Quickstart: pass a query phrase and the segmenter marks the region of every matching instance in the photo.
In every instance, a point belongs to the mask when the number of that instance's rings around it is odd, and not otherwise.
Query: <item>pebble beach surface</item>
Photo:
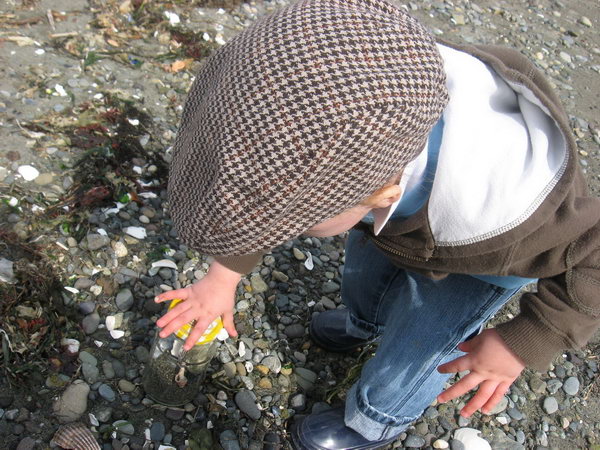
[[[157,321],[165,307],[152,302],[156,294],[189,284],[205,276],[210,260],[179,243],[169,216],[166,192],[166,168],[186,93],[203,58],[257,18],[286,2],[188,2],[84,0],[7,0],[0,7],[0,89],[0,193],[3,201],[0,212],[0,279],[3,286],[14,286],[17,292],[29,265],[45,260],[55,282],[48,296],[36,303],[23,296],[1,315],[2,370],[10,369],[10,376],[0,375],[0,449],[48,449],[58,428],[67,423],[83,423],[103,449],[291,449],[288,428],[299,416],[340,404],[357,368],[375,348],[347,356],[329,354],[312,345],[306,329],[313,314],[342,307],[339,294],[344,263],[344,238],[299,238],[273,250],[238,287],[235,319],[240,338],[222,341],[200,393],[189,403],[175,409],[158,405],[146,396],[141,383]],[[600,7],[596,1],[558,0],[423,1],[406,3],[408,9],[442,39],[514,46],[531,58],[551,82],[567,108],[591,191],[600,194]],[[389,448],[484,449],[600,449],[600,386],[598,364],[600,341],[598,334],[586,348],[561,354],[546,373],[525,371],[492,413],[464,419],[458,413],[465,400],[432,406]],[[514,300],[493,319],[498,323],[518,313]],[[100,151],[104,161],[117,161],[89,167]],[[6,305],[11,290],[0,290]],[[35,247],[38,257],[25,249]],[[26,366],[23,358],[36,362]]]

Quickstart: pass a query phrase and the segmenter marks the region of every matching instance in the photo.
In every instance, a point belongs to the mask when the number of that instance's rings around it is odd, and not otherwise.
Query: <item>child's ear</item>
[[[402,192],[401,188],[397,185],[388,185],[379,189],[363,202],[364,205],[374,209],[388,207],[398,200],[401,196]]]

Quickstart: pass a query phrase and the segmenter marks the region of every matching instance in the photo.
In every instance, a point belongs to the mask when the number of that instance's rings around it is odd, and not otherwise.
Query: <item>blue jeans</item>
[[[418,418],[442,390],[449,375],[437,373],[437,366],[463,355],[456,347],[459,343],[478,333],[487,320],[505,304],[520,288],[504,289],[466,275],[452,275],[437,281],[397,267],[361,232],[354,230],[350,233],[346,247],[345,266],[342,283],[342,300],[350,311],[346,327],[348,333],[357,337],[370,338],[381,335],[376,355],[364,365],[360,378],[347,393],[344,423],[370,440],[387,439],[399,434]]]

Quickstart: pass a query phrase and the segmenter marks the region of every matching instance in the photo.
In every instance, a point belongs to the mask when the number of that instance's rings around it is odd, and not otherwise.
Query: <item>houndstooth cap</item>
[[[181,239],[195,249],[210,255],[233,256],[267,250],[297,236],[312,226],[356,205],[380,187],[418,154],[424,147],[428,134],[447,103],[444,70],[434,41],[423,26],[401,9],[383,0],[301,0],[258,21],[235,37],[211,56],[197,75],[187,99],[174,149],[169,182],[170,211]]]

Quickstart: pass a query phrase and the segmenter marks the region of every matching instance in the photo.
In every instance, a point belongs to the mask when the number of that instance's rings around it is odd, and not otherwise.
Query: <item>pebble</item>
[[[240,450],[240,445],[236,433],[232,430],[225,430],[219,434],[219,441],[223,449],[224,450]]]
[[[120,311],[128,311],[132,307],[134,302],[134,298],[131,290],[127,289],[122,289],[117,295],[115,300],[116,304]]]
[[[94,333],[97,330],[100,323],[100,317],[98,313],[93,313],[86,316],[82,321],[82,328],[85,333],[89,335]]]
[[[281,370],[282,365],[280,360],[277,356],[273,355],[274,356],[267,356],[261,360],[261,364],[266,367],[272,372],[276,374],[278,374]]]
[[[249,390],[243,389],[235,394],[234,400],[239,409],[247,415],[253,420],[257,420],[261,417],[261,413],[257,406],[255,401],[254,396]]]
[[[114,422],[113,421],[112,427],[120,434],[128,435],[130,436],[134,435],[135,431],[134,425],[125,420],[118,420]]]
[[[449,448],[449,444],[446,440],[440,439],[438,439],[433,442],[432,447],[436,449],[445,449]]]
[[[425,446],[426,442],[424,438],[420,436],[411,434],[407,437],[403,443],[405,447],[410,448],[420,448],[424,446]]]
[[[576,377],[570,377],[565,380],[563,385],[562,388],[566,394],[573,396],[575,396],[578,392],[580,387],[580,383],[578,378]]]
[[[86,237],[88,249],[92,251],[98,250],[103,247],[109,244],[110,240],[107,236],[99,234],[88,234]]]
[[[251,276],[250,280],[253,292],[256,293],[260,293],[264,292],[268,290],[268,286],[265,281],[264,281],[260,275],[255,273]]]
[[[544,411],[548,414],[552,414],[558,411],[558,403],[555,397],[546,397],[543,402],[543,407]]]
[[[122,379],[118,381],[118,386],[120,390],[127,393],[132,392],[136,389],[136,385],[127,380],[123,379]]]
[[[60,423],[68,423],[76,421],[80,418],[87,409],[88,395],[90,391],[90,388],[88,384],[81,380],[75,380],[62,394],[55,402],[53,406],[54,413]]]
[[[162,441],[165,435],[166,431],[165,425],[161,422],[154,422],[150,428],[150,439],[153,441]]]
[[[300,324],[291,324],[293,325],[286,326],[284,330],[285,335],[289,338],[292,339],[303,337],[305,334],[305,329],[304,325]]]
[[[112,388],[108,385],[103,383],[99,387],[98,392],[101,397],[107,401],[110,402],[114,401],[116,399],[116,395]]]

